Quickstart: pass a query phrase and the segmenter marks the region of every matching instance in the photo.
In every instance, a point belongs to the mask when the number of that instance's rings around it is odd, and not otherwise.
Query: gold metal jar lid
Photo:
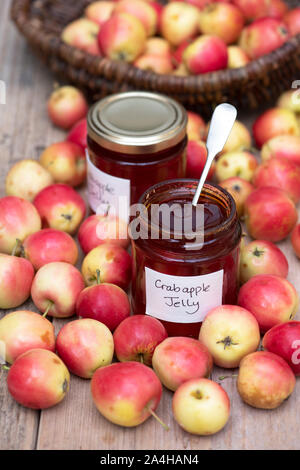
[[[88,134],[90,138],[104,148],[121,153],[136,154],[155,153],[176,145],[186,137],[187,114],[184,108],[174,100],[166,96],[149,92],[134,91],[115,94],[103,99],[95,104],[90,110],[88,116]]]

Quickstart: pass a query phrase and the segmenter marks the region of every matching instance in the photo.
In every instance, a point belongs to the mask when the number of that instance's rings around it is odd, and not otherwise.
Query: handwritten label
[[[117,177],[107,174],[96,167],[91,161],[88,152],[86,151],[87,164],[88,170],[87,174],[88,196],[89,205],[94,212],[98,214],[106,213],[107,209],[109,208],[110,212],[120,217],[128,223],[129,218],[130,198],[130,180]]]
[[[195,323],[202,322],[207,313],[212,309],[222,304],[223,278],[223,270],[209,274],[198,276],[173,276],[161,273],[146,267],[146,314],[168,322],[181,323]]]

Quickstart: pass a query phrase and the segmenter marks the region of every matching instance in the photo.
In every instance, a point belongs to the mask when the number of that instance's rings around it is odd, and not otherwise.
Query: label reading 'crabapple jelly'
[[[146,314],[168,322],[181,323],[195,323],[202,322],[208,311],[222,304],[223,278],[224,273],[223,270],[208,274],[197,276],[174,276],[161,273],[146,267]]]
[[[88,197],[88,201],[91,208],[96,214],[104,214],[108,212],[121,218],[127,222],[129,221],[130,195],[130,180],[117,177],[107,174],[96,167],[91,161],[88,153],[86,150],[87,166],[87,175]]]

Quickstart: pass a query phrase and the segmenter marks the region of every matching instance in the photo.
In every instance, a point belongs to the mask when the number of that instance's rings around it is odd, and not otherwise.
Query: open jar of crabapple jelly
[[[162,320],[170,336],[186,336],[197,337],[203,320],[208,311],[222,304],[235,304],[238,292],[239,250],[242,231],[234,201],[230,194],[217,185],[207,184],[203,188],[197,208],[191,206],[198,182],[193,180],[180,179],[161,183],[151,187],[142,195],[136,218],[130,224],[130,235],[132,239],[133,261],[132,304],[134,314],[147,314]],[[185,221],[189,222],[185,228]]]
[[[168,97],[154,93],[137,91],[116,94],[101,100],[92,107],[88,115],[88,198],[91,209],[95,212],[105,211],[105,207],[110,206],[116,214],[125,218],[125,213],[128,213],[130,204],[135,204],[147,188],[151,185],[168,179],[184,177],[186,164],[185,149],[187,141],[186,135],[187,117],[186,112],[182,106]]]

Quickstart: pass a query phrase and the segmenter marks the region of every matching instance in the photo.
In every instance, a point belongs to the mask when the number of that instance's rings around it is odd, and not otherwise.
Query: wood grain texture
[[[236,379],[231,377],[236,371],[226,371],[216,368],[212,377],[218,382],[221,375],[231,376],[220,383],[230,396],[232,408],[230,421],[224,430],[212,437],[202,438],[190,435],[181,430],[172,418],[171,405],[172,393],[165,391],[157,412],[171,428],[168,433],[152,419],[135,429],[123,429],[108,422],[98,413],[91,399],[89,381],[72,376],[70,391],[65,400],[58,406],[40,413],[22,408],[11,399],[7,391],[4,374],[0,381],[0,449],[146,449],[200,449],[300,449],[300,422],[297,412],[300,406],[300,383],[298,379],[296,390],[292,397],[277,410],[273,411],[257,410],[243,404],[236,390]],[[16,161],[22,158],[38,158],[42,148],[64,138],[64,134],[52,126],[47,117],[45,102],[51,91],[54,79],[34,56],[8,20],[9,0],[2,0],[0,20],[0,80],[5,80],[7,88],[7,105],[0,105],[0,138],[1,164],[0,168],[1,196],[4,196],[4,180],[9,167]],[[300,278],[299,261],[294,257],[290,242],[286,241],[279,245],[288,257],[290,265],[289,277],[300,294]],[[255,116],[246,116],[242,119],[250,125]],[[54,320],[57,332],[65,322]],[[31,302],[27,302],[26,308],[36,310]]]

